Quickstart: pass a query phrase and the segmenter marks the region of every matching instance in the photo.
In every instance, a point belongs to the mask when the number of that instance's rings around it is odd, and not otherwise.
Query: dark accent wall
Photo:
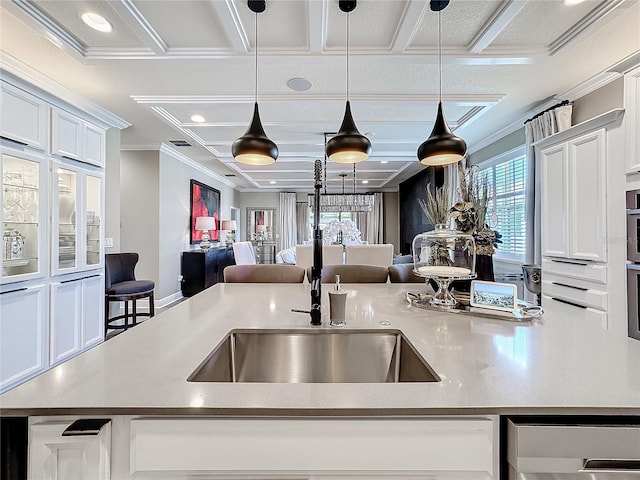
[[[429,183],[433,188],[442,186],[444,182],[444,167],[426,167],[426,168],[410,178],[406,180],[399,185],[399,219],[400,228],[399,243],[400,253],[404,254],[408,254],[412,253],[412,241],[416,235],[433,229],[433,225],[428,222],[418,202],[419,198],[426,200],[426,188]]]

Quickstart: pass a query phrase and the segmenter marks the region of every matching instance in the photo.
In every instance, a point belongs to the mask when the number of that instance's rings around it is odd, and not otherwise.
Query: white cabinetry
[[[0,136],[31,147],[42,150],[46,149],[48,137],[48,104],[43,100],[31,94],[8,83],[2,82],[0,86]]]
[[[626,171],[628,174],[640,172],[640,67],[638,67],[624,75],[624,100],[625,112],[626,134],[626,150],[625,154],[626,162]]]
[[[53,161],[52,172],[53,176],[52,229],[52,273],[56,275],[103,267],[103,231],[102,224],[104,216],[103,200],[104,196],[104,176],[102,171],[81,166],[77,163]]]
[[[543,255],[546,256],[605,262],[607,258],[606,227],[605,129],[601,129],[542,150],[542,235]]]
[[[85,349],[101,341],[104,337],[104,275],[100,273],[81,277],[54,281],[50,283],[51,295],[50,331],[50,364],[55,365],[79,353]]]
[[[104,174],[107,123],[3,71],[0,86],[0,170],[2,174],[0,196],[3,239],[0,249],[2,265],[0,277],[1,312],[0,393],[7,390],[104,339]]]
[[[131,421],[131,444],[130,471],[137,478],[155,478],[160,475],[171,475],[178,479],[204,474],[209,478],[227,478],[232,471],[234,476],[257,478],[279,478],[283,477],[310,478],[320,475],[324,478],[369,478],[373,475],[387,474],[399,479],[428,474],[433,479],[445,478],[486,479],[498,478],[496,462],[498,455],[497,420],[489,418],[422,418],[399,419],[216,419],[212,418],[186,419],[135,419]]]
[[[583,317],[585,321],[611,330],[610,322],[620,293],[618,274],[623,263],[618,261],[624,246],[620,245],[619,210],[616,206],[623,196],[621,191],[615,191],[619,184],[618,171],[623,172],[620,151],[624,142],[620,136],[623,110],[619,109],[606,113],[536,143],[536,155],[541,165],[541,190],[542,302],[546,312],[560,318],[568,313]]]
[[[3,230],[3,241],[0,250],[2,254],[2,271],[0,277],[0,284],[12,283],[48,276],[48,181],[48,163],[46,158],[40,153],[23,149],[0,146],[0,170],[2,174],[2,187],[0,191],[0,202],[3,208],[0,214]]]
[[[52,108],[52,116],[51,153],[57,156],[89,163],[98,166],[104,166],[105,155],[104,151],[105,143],[105,130],[88,123],[76,116],[59,108]]]
[[[0,294],[0,392],[10,388],[42,372],[48,367],[47,350],[47,289],[45,284],[39,283],[31,285],[29,281],[21,284],[8,285]]]
[[[84,435],[62,435],[71,422],[56,421],[52,422],[38,420],[30,424],[29,431],[28,471],[30,479],[63,479],[86,480],[109,480],[111,476],[111,428],[110,423],[105,424],[97,433]]]

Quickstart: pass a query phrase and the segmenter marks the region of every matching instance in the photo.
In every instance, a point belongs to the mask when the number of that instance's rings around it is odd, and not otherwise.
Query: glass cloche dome
[[[451,281],[472,279],[476,277],[475,268],[475,242],[472,236],[459,231],[449,229],[446,225],[438,224],[434,230],[416,235],[412,245],[413,249],[414,271],[416,275],[435,280],[438,285],[438,290],[430,301],[430,305],[445,308],[453,308],[457,303],[454,297],[449,293],[448,288]]]

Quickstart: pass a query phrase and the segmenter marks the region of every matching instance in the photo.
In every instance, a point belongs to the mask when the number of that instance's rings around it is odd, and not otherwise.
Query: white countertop
[[[308,285],[256,284],[219,284],[0,396],[0,412],[4,415],[97,414],[223,414],[227,415],[328,414],[336,415],[381,414],[555,413],[578,414],[640,414],[640,342],[589,324],[578,315],[572,318],[546,316],[538,321],[519,323],[428,311],[407,305],[404,292],[421,290],[418,284],[344,285],[350,292],[347,302],[348,329],[400,329],[443,380],[433,383],[353,384],[294,384],[186,382],[186,378],[233,328],[327,328],[327,286],[324,290],[323,327],[310,327],[308,315],[290,312],[290,308],[307,309],[310,297]],[[390,322],[389,326],[379,326],[382,320]]]

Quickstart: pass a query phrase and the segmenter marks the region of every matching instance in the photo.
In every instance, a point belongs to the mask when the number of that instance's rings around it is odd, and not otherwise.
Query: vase
[[[488,255],[478,254],[476,257],[476,272],[477,276],[476,279],[479,280],[494,282],[495,280],[493,265],[493,255]]]

